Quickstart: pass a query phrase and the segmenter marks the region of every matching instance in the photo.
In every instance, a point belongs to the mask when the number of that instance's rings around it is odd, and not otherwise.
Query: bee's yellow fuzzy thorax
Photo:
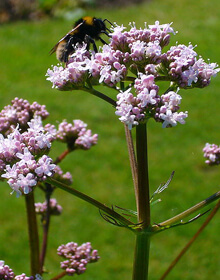
[[[85,16],[87,17],[83,17],[83,20],[89,25],[93,25],[93,22],[94,18],[89,16]]]

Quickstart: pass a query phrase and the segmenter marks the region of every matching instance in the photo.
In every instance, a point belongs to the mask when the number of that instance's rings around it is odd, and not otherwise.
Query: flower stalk
[[[138,177],[137,164],[134,147],[132,135],[131,130],[129,130],[127,125],[124,125],[125,129],[125,132],[127,144],[129,157],[130,164],[132,175],[133,182],[135,194],[135,197],[137,197],[138,193],[137,194],[138,186]]]
[[[68,274],[66,273],[68,272],[64,271],[54,277],[49,280],[56,280],[60,279]]]
[[[84,87],[83,90],[90,93],[91,94],[92,94],[97,97],[100,98],[105,101],[112,105],[114,107],[116,107],[116,101],[115,101],[111,98],[104,94],[99,91],[95,90],[90,84],[90,87],[88,88]]]
[[[148,279],[148,271],[149,257],[151,229],[150,222],[150,207],[149,186],[148,167],[147,144],[147,128],[146,123],[140,124],[136,127],[136,136],[137,170],[137,184],[135,187],[136,200],[138,217],[138,221],[140,224],[140,231],[137,231],[136,236],[136,241],[134,254],[133,275],[133,280],[144,280]]]
[[[47,248],[48,241],[48,237],[50,221],[50,200],[53,189],[50,184],[45,184],[46,186],[45,197],[46,195],[46,202],[47,206],[45,216],[44,215],[42,216],[43,234],[43,240],[41,249],[40,260],[40,272],[43,273],[43,268],[45,260]]]
[[[183,219],[197,211],[211,203],[220,198],[220,191],[218,191],[218,192],[200,202],[190,208],[175,216],[163,222],[159,223],[156,227],[158,228],[158,225],[160,229],[164,227],[169,227],[179,221]]]
[[[137,158],[138,176],[137,195],[136,199],[137,205],[138,218],[138,222],[143,224],[143,227],[146,228],[150,226],[150,203],[149,188],[148,167],[147,146],[147,130],[146,123],[142,124],[139,124],[136,128],[136,148]]]
[[[56,164],[60,163],[70,152],[69,148],[68,150],[67,148],[62,154],[58,156],[54,162]]]
[[[147,231],[143,231],[141,232],[136,234],[136,241],[134,255],[133,275],[133,280],[147,280],[148,278],[148,267],[149,261],[150,241],[150,236],[148,232]]]
[[[195,241],[201,233],[209,223],[215,215],[217,212],[220,206],[220,199],[217,204],[216,204],[214,208],[205,221],[196,233],[190,240],[173,261],[168,268],[161,277],[160,280],[164,280],[170,272],[179,261],[182,257],[187,251]]]
[[[108,207],[96,200],[68,186],[67,185],[57,181],[52,178],[47,178],[46,182],[67,192],[85,201],[94,206],[100,210],[104,212],[108,215],[121,223],[121,225],[127,227],[132,230],[132,226],[135,226],[135,224],[130,221],[126,219],[111,208]]]
[[[28,232],[29,238],[30,258],[30,265],[31,275],[33,275],[40,274],[40,270],[39,253],[39,239],[37,223],[34,200],[34,192],[30,192],[29,194],[25,195],[25,199],[27,215]]]

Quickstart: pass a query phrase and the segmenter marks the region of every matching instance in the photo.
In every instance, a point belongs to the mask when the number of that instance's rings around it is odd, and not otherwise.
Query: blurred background
[[[52,17],[68,19],[73,19],[85,13],[87,9],[92,8],[112,8],[116,6],[122,7],[133,4],[137,4],[145,1],[142,0],[134,0],[136,1],[128,0],[102,0],[104,1],[96,0],[2,0],[0,4],[0,22],[2,23],[19,20],[37,20],[43,18],[47,16]]]
[[[112,107],[85,92],[60,92],[51,88],[51,83],[46,80],[45,74],[48,68],[57,63],[55,55],[50,56],[49,52],[59,39],[71,29],[74,22],[79,18],[86,15],[94,16],[128,26],[129,22],[136,22],[136,27],[144,27],[145,22],[152,25],[157,19],[162,23],[170,23],[178,33],[172,37],[170,45],[191,43],[197,46],[195,51],[208,61],[220,63],[220,4],[219,0],[208,1],[170,0],[135,1],[129,0],[77,0],[0,0],[0,100],[1,108],[9,104],[14,97],[27,99],[31,103],[35,101],[46,106],[50,114],[48,122],[55,124],[64,120],[82,119],[94,133],[99,133],[99,144],[88,151],[77,151],[69,155],[61,165],[64,171],[71,171],[74,180],[73,187],[110,206],[114,205],[135,210],[135,202],[123,125],[118,120]],[[162,202],[152,207],[152,223],[158,223],[185,210],[219,190],[220,172],[219,166],[211,167],[205,165],[202,150],[206,142],[220,144],[220,130],[219,97],[220,75],[211,81],[210,86],[204,89],[183,90],[179,92],[183,97],[181,107],[182,111],[189,111],[189,116],[185,125],[179,125],[171,129],[162,129],[161,124],[150,121],[148,127],[149,165],[151,194],[156,190],[160,183],[165,182],[174,169],[176,173],[169,187],[161,196]],[[48,280],[60,272],[59,264],[60,260],[55,251],[59,245],[72,241],[79,243],[90,241],[94,249],[98,249],[101,258],[99,262],[88,266],[88,271],[80,279],[118,280],[131,279],[134,241],[134,236],[124,228],[117,228],[103,220],[96,209],[82,201],[57,189],[53,195],[63,207],[63,214],[59,217],[52,217],[48,250],[48,255],[45,266],[47,273],[43,278]],[[1,201],[0,206],[0,257],[18,274],[24,272],[29,276],[29,255],[24,197],[16,198],[15,194],[10,195],[11,190],[5,183],[1,183],[0,188]],[[206,280],[220,279],[219,232],[219,214],[217,214],[189,251],[166,279]],[[191,224],[164,232],[152,238],[150,268],[150,280],[157,280],[162,274],[174,258],[195,233],[207,216],[206,215]],[[50,157],[56,158],[65,148],[62,144],[55,144]],[[44,198],[40,190],[36,190],[36,201],[44,202]],[[115,99],[115,93],[98,88]]]

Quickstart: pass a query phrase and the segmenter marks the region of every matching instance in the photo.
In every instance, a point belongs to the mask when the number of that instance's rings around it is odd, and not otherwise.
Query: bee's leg
[[[105,41],[100,37],[97,38],[104,44],[109,44]]]
[[[90,43],[92,43],[92,38],[88,35],[86,34],[84,38],[84,42],[85,42],[87,46],[86,48],[88,51],[90,47]]]
[[[108,28],[109,34],[108,32],[103,30],[102,32],[101,30],[101,33],[107,35],[105,36],[111,37],[111,32]]]
[[[92,39],[91,43],[92,43],[95,54],[96,52],[97,54],[98,50],[94,40]]]
[[[84,40],[87,45],[87,50],[89,50],[90,46],[90,42],[93,46],[94,52],[97,53],[98,51],[97,47],[93,38],[92,38],[88,35],[86,35],[84,39]]]
[[[68,62],[68,58],[70,54],[74,51],[73,44],[73,37],[70,37],[70,38],[67,43],[65,47],[64,56],[64,62]]]
[[[74,37],[70,37],[70,38],[67,43],[65,49],[64,58],[64,62],[68,62],[68,58],[70,54],[71,55],[75,50],[75,46],[77,43],[81,44],[82,42],[82,40],[78,38]]]
[[[107,21],[111,26],[115,26],[107,19],[104,19],[103,22]]]

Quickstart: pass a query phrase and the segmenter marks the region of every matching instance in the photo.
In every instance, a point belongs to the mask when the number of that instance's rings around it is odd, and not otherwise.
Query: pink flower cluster
[[[88,263],[97,262],[99,258],[97,250],[93,250],[90,242],[84,243],[80,246],[78,246],[78,244],[73,242],[69,242],[69,243],[60,246],[57,250],[58,255],[63,257],[67,260],[64,260],[61,264],[61,268],[65,270],[66,271],[68,275],[81,274],[85,272],[86,271],[86,267]]]
[[[53,87],[63,90],[77,89],[83,87],[85,82],[87,78],[90,61],[89,56],[90,58],[90,53],[87,51],[86,44],[82,45],[81,44],[77,50],[77,45],[76,47],[76,51],[72,56],[72,57],[69,61],[68,67],[65,68],[60,65],[56,66],[53,66],[52,70],[49,68],[46,75],[48,76],[47,80],[51,81],[53,83]]]
[[[23,273],[20,275],[15,276],[15,278],[13,279],[18,280],[43,280],[42,276],[40,274],[36,274],[34,278],[34,276],[31,276],[29,277],[25,275],[27,274]]]
[[[217,144],[212,144],[206,143],[205,147],[203,148],[204,156],[207,160],[204,162],[210,165],[216,165],[220,164],[220,146],[216,145]]]
[[[166,46],[169,43],[170,33],[175,33],[169,24],[161,25],[157,21],[155,24],[144,29],[138,29],[132,25],[130,31],[122,31],[126,28],[122,26],[116,26],[111,34],[111,41],[109,45],[104,45],[98,53],[89,53],[86,49],[86,45],[80,46],[71,57],[66,68],[59,66],[53,66],[52,70],[48,68],[47,75],[47,79],[53,83],[53,87],[62,90],[80,89],[84,87],[89,77],[92,83],[103,83],[111,87],[115,86],[118,83],[126,78],[130,66],[136,70],[137,72],[140,65],[145,65],[148,63],[159,63],[161,60],[161,53],[162,47]]]
[[[59,125],[58,129],[53,125],[48,123],[43,127],[42,119],[49,115],[45,107],[34,102],[31,106],[27,100],[15,98],[10,106],[6,106],[0,113],[0,122],[5,121],[7,125],[2,124],[2,134],[0,134],[0,179],[6,179],[12,190],[16,192],[18,196],[22,194],[27,194],[40,182],[44,181],[47,177],[54,176],[55,179],[69,185],[72,183],[72,175],[68,172],[64,174],[60,167],[53,164],[52,159],[47,155],[51,148],[51,143],[56,140],[66,143],[69,150],[81,149],[86,150],[90,149],[93,145],[97,144],[98,134],[92,135],[92,131],[87,129],[87,124],[79,120],[74,120],[72,124],[64,121]]]
[[[29,127],[26,132],[21,133],[18,127],[11,133],[5,137],[0,133],[0,165],[1,177],[6,179],[11,188],[16,192],[19,197],[22,193],[26,194],[29,193],[38,181],[42,181],[53,175],[53,170],[55,169],[56,165],[52,163],[52,159],[45,154],[48,152],[51,146],[51,141],[54,140],[53,136],[44,130],[41,119],[40,117],[36,117],[27,123]]]
[[[81,149],[86,150],[90,149],[93,145],[97,144],[98,139],[98,135],[96,134],[92,135],[92,131],[87,129],[87,124],[80,120],[73,120],[73,123],[69,123],[65,121],[61,122],[58,127],[57,133],[56,134],[56,138],[57,140],[62,142],[67,143],[67,145],[70,150]]]
[[[50,212],[50,214],[53,215],[60,215],[62,212],[62,207],[58,204],[56,199],[52,198],[51,197],[49,206]],[[35,203],[35,210],[37,214],[45,215],[47,210],[47,203],[46,201],[42,203],[38,202],[40,203]]]
[[[172,81],[176,82],[178,86],[182,88],[193,87],[204,87],[209,85],[212,76],[216,76],[219,71],[218,65],[215,63],[206,64],[202,58],[197,59],[197,54],[194,50],[194,48],[190,43],[189,46],[182,45],[172,46],[163,57],[161,65],[161,69],[166,69],[165,74],[168,70],[168,75]]]
[[[4,134],[8,134],[12,132],[14,128],[16,128],[19,123],[19,128],[23,131],[27,129],[27,123],[35,116],[39,116],[43,119],[46,119],[49,115],[48,111],[46,109],[45,105],[40,105],[36,102],[35,102],[31,104],[26,100],[22,99],[20,99],[16,97],[16,98],[11,101],[11,105],[5,106],[1,112],[0,113],[0,133]]]
[[[172,90],[167,93],[160,96],[158,93],[159,87],[155,84],[153,75],[146,75],[142,74],[140,77],[135,80],[134,89],[135,87],[135,94],[131,93],[132,87],[125,91],[121,91],[117,96],[116,116],[117,114],[120,120],[127,125],[130,130],[133,126],[145,121],[149,118],[153,117],[157,122],[163,122],[163,127],[177,126],[177,122],[184,124],[186,120],[184,120],[188,115],[188,113],[178,112],[179,106],[182,97]]]
[[[23,273],[20,275],[15,276],[15,275],[12,269],[7,265],[4,264],[6,263],[2,260],[0,260],[0,279],[3,280],[10,280],[14,279],[15,280],[42,280],[42,277],[38,274],[37,274],[34,276],[27,277],[25,273]]]
[[[13,270],[7,265],[5,265],[5,262],[1,260],[0,261],[0,279],[5,280],[9,280],[14,279],[15,276]]]
[[[147,25],[143,28],[136,28],[135,24],[130,24],[130,31],[123,26],[113,26],[109,45],[104,45],[100,48],[98,53],[88,52],[85,45],[76,47],[76,52],[70,57],[65,69],[61,66],[55,66],[47,71],[47,80],[51,81],[54,87],[60,90],[84,89],[88,92],[92,85],[103,84],[118,91],[117,100],[116,113],[121,121],[128,125],[130,129],[135,126],[151,117],[157,121],[163,123],[163,127],[167,127],[174,126],[178,123],[185,124],[185,119],[188,115],[188,112],[179,112],[181,99],[181,95],[177,94],[179,88],[183,88],[204,87],[209,85],[211,78],[215,76],[220,70],[216,63],[206,63],[202,58],[198,56],[191,44],[187,46],[179,44],[180,45],[172,46],[166,52],[163,48],[169,44],[171,34],[176,34],[170,24],[160,24],[157,20],[154,25]],[[163,93],[159,93],[159,86],[155,85],[159,81],[166,81],[170,82],[170,88]],[[121,82],[124,86],[121,89]]]
[[[56,165],[55,169],[54,167],[54,173],[53,177],[54,179],[67,185],[71,185],[73,181],[71,173],[69,172],[64,173],[62,169],[61,169],[59,165]]]

